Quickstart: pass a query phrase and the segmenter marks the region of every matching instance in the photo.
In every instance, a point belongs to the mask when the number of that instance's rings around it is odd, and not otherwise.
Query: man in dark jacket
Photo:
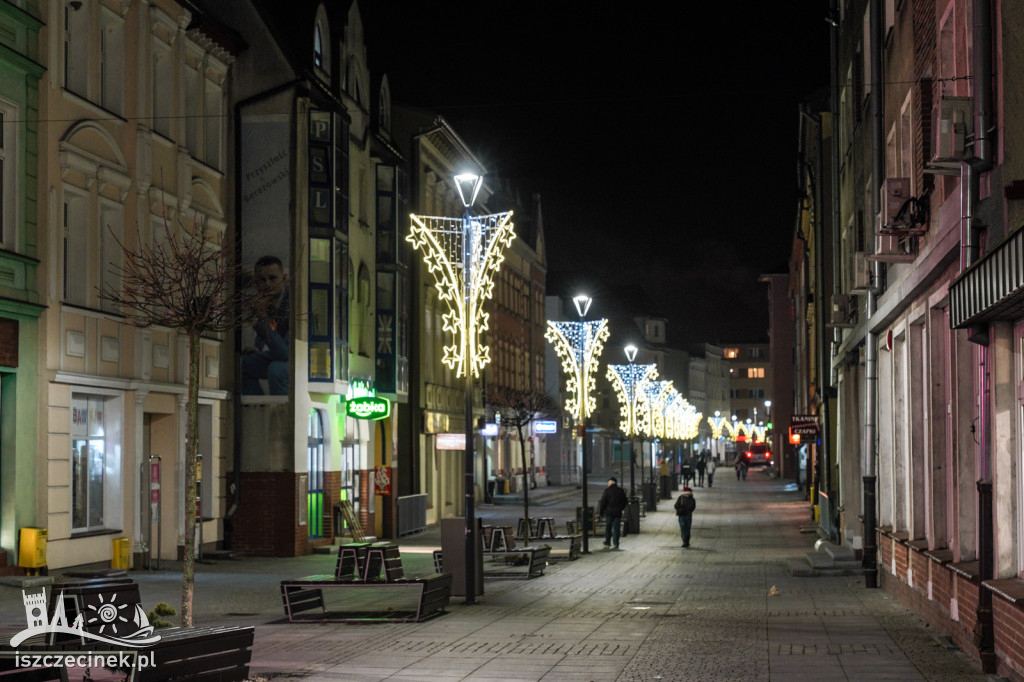
[[[691,487],[684,487],[682,494],[677,499],[674,506],[678,519],[682,541],[682,547],[686,548],[690,546],[692,515],[696,506]]]
[[[615,551],[619,549],[620,530],[622,514],[628,504],[628,499],[623,489],[617,485],[617,478],[611,477],[608,481],[607,487],[603,493],[599,502],[598,513],[605,518],[605,539],[603,545],[609,548],[613,543]]]

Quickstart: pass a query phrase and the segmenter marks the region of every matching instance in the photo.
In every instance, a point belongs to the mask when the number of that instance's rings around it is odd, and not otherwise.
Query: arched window
[[[308,536],[312,538],[323,537],[324,482],[324,434],[321,413],[318,409],[312,409],[309,414],[307,437],[308,465],[307,519]]]
[[[325,80],[329,79],[331,71],[330,34],[328,21],[325,9],[322,5],[317,10],[314,27],[313,44],[313,63],[315,68]]]
[[[391,101],[389,84],[386,76],[384,76],[381,83],[378,105],[379,109],[379,128],[381,132],[390,134],[391,124]]]

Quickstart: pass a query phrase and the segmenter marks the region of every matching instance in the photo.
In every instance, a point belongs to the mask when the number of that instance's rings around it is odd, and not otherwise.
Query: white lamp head
[[[472,207],[475,203],[480,188],[482,184],[482,176],[472,173],[462,173],[454,177],[457,191],[463,204],[466,208]]]
[[[628,361],[632,363],[635,359],[638,350],[636,346],[629,344],[624,349]]]
[[[584,294],[580,294],[573,298],[573,302],[580,317],[585,317],[593,300],[588,296]]]

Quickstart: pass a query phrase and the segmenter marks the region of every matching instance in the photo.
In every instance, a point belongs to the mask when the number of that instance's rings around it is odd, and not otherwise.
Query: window
[[[747,355],[748,359],[763,359],[765,356],[765,349],[761,347],[757,347],[753,348],[747,348]]]
[[[118,115],[124,115],[125,51],[125,40],[124,21],[119,17],[103,7],[101,20],[100,43],[100,57],[98,61],[99,75],[99,101],[104,108]]]
[[[763,367],[747,367],[747,378],[755,379],[760,378],[764,378],[765,374],[765,371]]]
[[[86,207],[87,201],[85,197],[65,190],[62,212],[63,246],[63,298],[66,302],[83,306],[88,304],[87,295],[90,290],[88,272],[88,260],[80,256],[88,253],[88,225]]]
[[[100,245],[101,257],[99,279],[100,290],[119,291],[121,283],[119,272],[123,264],[123,251],[121,245],[123,241],[123,206],[113,203],[103,202],[100,212]],[[117,309],[109,300],[101,298],[99,304],[102,310],[113,311]]]
[[[0,245],[12,251],[16,244],[15,233],[16,217],[15,213],[16,203],[16,190],[18,174],[16,167],[17,162],[16,143],[16,132],[17,108],[5,101],[0,99]]]
[[[307,448],[308,460],[307,464],[308,478],[306,517],[300,517],[300,523],[307,523],[309,538],[318,538],[323,536],[324,482],[324,432],[321,413],[318,409],[312,409],[309,416],[307,434]]]
[[[76,393],[72,395],[71,407],[72,531],[87,531],[120,527],[121,492],[120,488],[121,466],[121,406],[118,397]]]
[[[308,322],[309,344],[309,380],[331,380],[333,367],[331,333],[333,325],[331,293],[332,255],[331,240],[322,238],[310,239],[309,262],[309,317]]]
[[[319,71],[321,76],[329,80],[331,72],[331,55],[330,51],[331,39],[327,15],[322,4],[317,11],[313,31],[313,52],[312,56],[314,68]]]
[[[765,396],[765,389],[748,389],[747,393],[748,393],[747,397],[751,399],[763,399]]]
[[[124,21],[120,15],[102,6],[95,12],[91,3],[73,2],[64,2],[63,13],[63,86],[69,91],[96,104],[117,115],[124,115],[125,51],[125,32]]]
[[[724,348],[723,351],[723,357],[727,359],[735,359],[739,356],[739,352],[737,348]]]
[[[172,56],[170,47],[161,41],[154,38],[154,45],[152,57],[152,129],[168,139],[172,139],[174,79],[173,79]]]
[[[71,2],[64,2],[64,32],[63,47],[64,69],[64,87],[68,90],[83,97],[87,97],[88,66],[89,62],[88,53],[88,10],[80,3],[75,3],[79,8],[74,9]]]

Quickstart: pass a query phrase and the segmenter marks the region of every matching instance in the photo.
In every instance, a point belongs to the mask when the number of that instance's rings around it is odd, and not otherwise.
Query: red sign
[[[375,483],[375,494],[378,496],[384,496],[391,495],[391,468],[386,466],[376,466],[374,479]]]

